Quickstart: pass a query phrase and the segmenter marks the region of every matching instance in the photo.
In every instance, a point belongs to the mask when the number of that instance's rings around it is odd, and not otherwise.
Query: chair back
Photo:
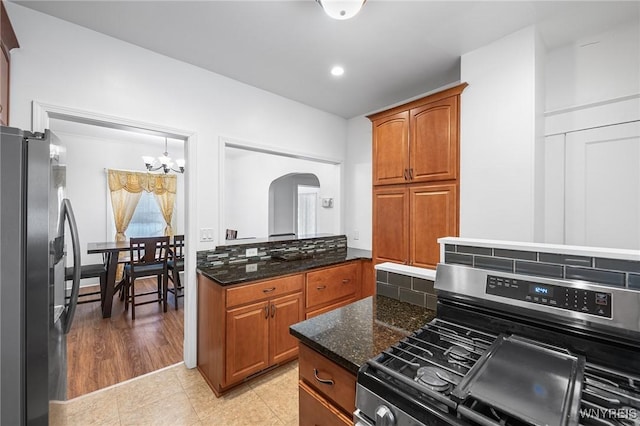
[[[130,263],[132,272],[134,272],[136,268],[155,266],[166,268],[169,248],[169,236],[163,236],[161,237],[152,237],[130,238]]]
[[[179,260],[184,259],[184,235],[174,235],[173,240],[172,250],[173,254],[172,255],[175,260]]]

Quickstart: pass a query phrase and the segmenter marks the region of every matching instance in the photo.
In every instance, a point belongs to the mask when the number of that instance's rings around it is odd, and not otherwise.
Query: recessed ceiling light
[[[332,66],[331,73],[334,76],[340,76],[344,74],[344,68],[340,66],[337,65],[333,67]]]

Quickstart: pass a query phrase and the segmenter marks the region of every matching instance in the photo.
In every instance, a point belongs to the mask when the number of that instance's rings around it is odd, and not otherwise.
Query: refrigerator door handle
[[[67,308],[67,312],[64,318],[63,327],[64,334],[68,334],[72,324],[78,299],[80,282],[81,268],[81,255],[80,251],[78,231],[73,210],[71,206],[70,200],[65,198],[62,202],[62,212],[69,224],[73,249],[73,258],[74,268],[71,294],[69,304]],[[60,236],[64,231],[64,221],[59,221],[61,229]]]

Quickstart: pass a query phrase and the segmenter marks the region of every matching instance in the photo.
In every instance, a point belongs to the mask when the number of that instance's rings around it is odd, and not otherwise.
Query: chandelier
[[[327,15],[334,19],[342,20],[350,19],[358,13],[366,1],[367,0],[315,0],[323,9]]]
[[[165,150],[162,156],[156,158],[151,156],[142,156],[143,160],[148,171],[153,171],[162,170],[166,174],[172,171],[178,173],[184,173],[185,167],[185,159],[179,159],[174,162],[178,168],[177,169],[173,168],[174,163],[172,159],[168,155],[167,143],[167,139],[165,136]]]

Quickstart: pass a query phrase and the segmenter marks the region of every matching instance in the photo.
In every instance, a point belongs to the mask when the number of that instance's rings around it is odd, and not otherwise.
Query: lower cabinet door
[[[241,380],[254,373],[269,367],[269,323],[270,311],[268,302],[265,301],[235,309],[227,310],[226,363],[226,386]]]
[[[303,319],[303,314],[304,310],[302,292],[269,300],[270,305],[269,356],[271,363],[274,364],[294,358],[298,353],[298,340],[290,334],[289,329],[290,326],[299,322]]]
[[[353,425],[353,421],[333,406],[320,395],[302,381],[299,381],[299,426],[338,426]]]

